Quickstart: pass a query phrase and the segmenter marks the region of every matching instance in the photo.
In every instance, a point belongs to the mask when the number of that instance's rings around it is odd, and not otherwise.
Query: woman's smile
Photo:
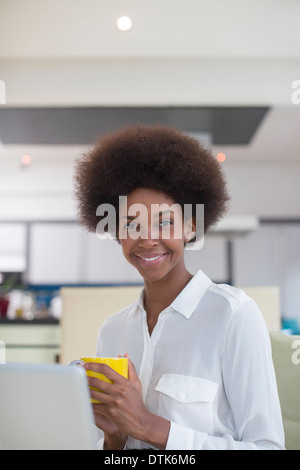
[[[159,254],[153,253],[150,254],[134,255],[136,259],[141,265],[146,266],[155,266],[159,264],[164,261],[168,254],[169,253],[161,253]]]

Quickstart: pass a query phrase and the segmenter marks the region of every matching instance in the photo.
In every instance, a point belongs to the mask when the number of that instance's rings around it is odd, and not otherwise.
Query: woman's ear
[[[195,237],[196,233],[196,226],[194,217],[191,217],[191,218],[186,221],[185,220],[184,229],[184,240],[187,244],[189,242]]]

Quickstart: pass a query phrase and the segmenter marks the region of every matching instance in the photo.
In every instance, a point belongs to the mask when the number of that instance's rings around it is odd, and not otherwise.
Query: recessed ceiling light
[[[121,16],[123,17],[118,18],[117,22],[117,26],[120,31],[129,31],[132,27],[132,20],[131,18],[126,16]]]
[[[23,165],[29,165],[31,163],[32,159],[30,155],[26,154],[22,156],[22,161]]]
[[[217,154],[217,160],[221,163],[225,162],[226,158],[226,154],[221,152]]]

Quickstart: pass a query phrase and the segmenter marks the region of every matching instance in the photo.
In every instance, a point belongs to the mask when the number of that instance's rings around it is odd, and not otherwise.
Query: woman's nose
[[[141,228],[139,240],[139,245],[148,248],[153,246],[157,246],[159,242],[159,233],[156,229],[155,227],[150,227],[152,226],[146,227],[145,226]]]

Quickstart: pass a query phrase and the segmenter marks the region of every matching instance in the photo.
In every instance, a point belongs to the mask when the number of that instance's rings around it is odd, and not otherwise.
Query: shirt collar
[[[144,311],[144,289],[143,287],[137,299],[136,303],[138,307],[140,307],[141,310]]]
[[[190,318],[200,301],[209,286],[213,282],[200,270],[199,270],[171,304],[170,307],[174,310],[183,315],[187,318]],[[144,289],[142,289],[136,302],[139,307],[144,311]]]
[[[174,300],[171,305],[172,308],[183,315],[187,318],[191,317],[199,303],[209,286],[213,282],[200,270],[199,270],[181,292]]]

